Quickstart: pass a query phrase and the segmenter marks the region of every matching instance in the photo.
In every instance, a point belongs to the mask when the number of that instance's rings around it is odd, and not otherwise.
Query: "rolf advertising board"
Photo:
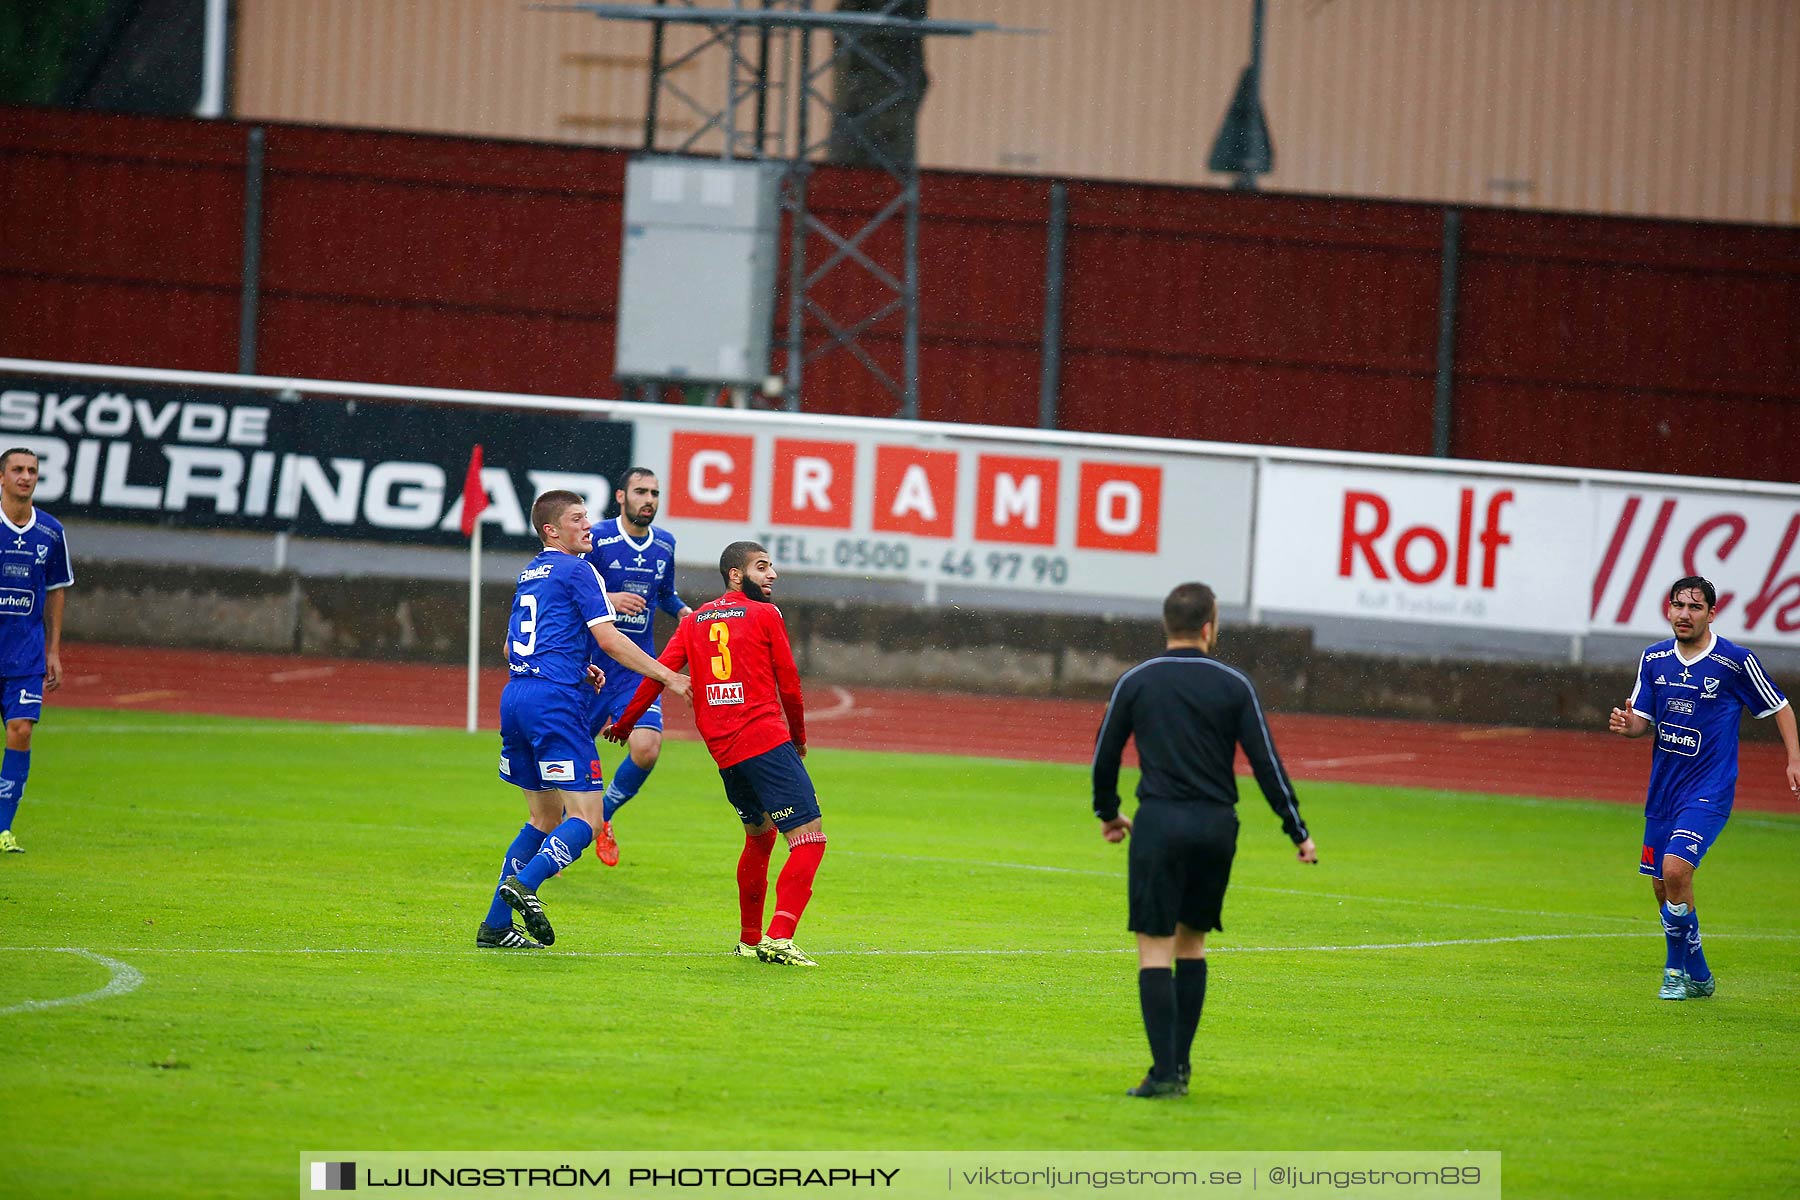
[[[1681,576],[1701,574],[1718,585],[1720,618],[1731,637],[1753,643],[1800,645],[1800,488],[1712,486],[1646,477],[1639,487],[1628,477],[1541,472],[1512,476],[1499,469],[1447,464],[1437,470],[1272,460],[1259,475],[1253,596],[1260,609],[1374,619],[1543,632],[1559,636],[1616,633],[1656,638],[1669,635],[1664,612],[1667,585]]]

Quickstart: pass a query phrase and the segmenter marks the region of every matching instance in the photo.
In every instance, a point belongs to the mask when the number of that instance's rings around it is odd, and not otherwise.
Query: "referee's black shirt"
[[[1101,820],[1115,819],[1121,806],[1117,788],[1121,757],[1128,738],[1135,737],[1141,770],[1138,800],[1236,804],[1238,797],[1234,767],[1235,747],[1241,743],[1267,801],[1282,821],[1285,834],[1297,845],[1310,836],[1299,814],[1294,790],[1278,757],[1256,691],[1247,677],[1196,649],[1175,648],[1131,668],[1117,682],[1098,733],[1093,764],[1093,808]]]

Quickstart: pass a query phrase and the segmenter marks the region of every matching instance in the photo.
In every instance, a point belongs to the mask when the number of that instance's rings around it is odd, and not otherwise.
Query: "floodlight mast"
[[[899,418],[918,417],[919,304],[918,261],[919,192],[916,140],[899,156],[872,134],[868,124],[901,104],[916,109],[923,95],[922,72],[897,70],[868,45],[875,38],[953,36],[1005,30],[991,22],[937,20],[896,15],[909,0],[885,0],[879,13],[814,12],[811,0],[757,0],[757,8],[732,0],[730,7],[703,7],[695,0],[657,0],[652,4],[532,4],[535,9],[585,13],[604,20],[647,22],[651,25],[651,62],[643,146],[644,152],[689,153],[711,132],[722,138],[721,158],[781,161],[781,204],[789,219],[788,323],[781,403],[790,412],[803,408],[806,365],[838,349],[848,353],[894,398]],[[876,213],[856,227],[839,229],[807,206],[812,160],[825,150],[830,137],[813,138],[808,113],[815,103],[831,114],[831,129],[854,145],[891,183],[894,193]],[[817,296],[828,274],[851,262],[862,268],[888,298],[864,315],[839,318]],[[842,63],[860,59],[891,84],[889,92],[854,112],[841,106],[834,90],[822,83]],[[709,104],[680,86],[673,73],[711,51],[723,52],[727,83],[722,104]],[[658,151],[657,138],[664,97],[692,112],[699,122],[678,144]],[[898,315],[903,323],[899,370],[877,360],[872,332]],[[879,262],[872,235],[895,218],[904,223],[900,263]],[[664,29],[670,23],[705,28],[705,39],[672,59],[665,58]],[[832,249],[817,267],[807,268],[808,234],[822,238]],[[812,33],[831,33],[833,50],[823,63],[813,64]],[[747,129],[737,111],[747,100],[755,106]],[[753,51],[745,46],[747,32],[754,33]]]

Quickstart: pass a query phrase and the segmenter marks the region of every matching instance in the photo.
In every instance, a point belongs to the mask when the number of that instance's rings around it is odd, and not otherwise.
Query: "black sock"
[[[1191,1069],[1191,1048],[1202,1013],[1205,997],[1207,974],[1207,960],[1203,958],[1177,959],[1174,979],[1178,1016],[1176,1050],[1176,1062],[1180,1068]]]
[[[1140,968],[1139,979],[1140,1004],[1147,1037],[1153,1058],[1153,1074],[1160,1079],[1174,1079],[1177,1021],[1176,992],[1171,968]]]

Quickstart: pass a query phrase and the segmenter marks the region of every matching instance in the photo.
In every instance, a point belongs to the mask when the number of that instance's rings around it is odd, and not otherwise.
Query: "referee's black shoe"
[[[516,876],[509,876],[498,886],[498,893],[507,905],[519,914],[529,934],[544,946],[554,945],[555,933],[540,901],[533,891],[525,889]]]
[[[1128,1090],[1126,1095],[1139,1098],[1171,1098],[1185,1096],[1188,1092],[1187,1080],[1179,1076],[1171,1078],[1159,1078],[1152,1069],[1137,1086]]]

